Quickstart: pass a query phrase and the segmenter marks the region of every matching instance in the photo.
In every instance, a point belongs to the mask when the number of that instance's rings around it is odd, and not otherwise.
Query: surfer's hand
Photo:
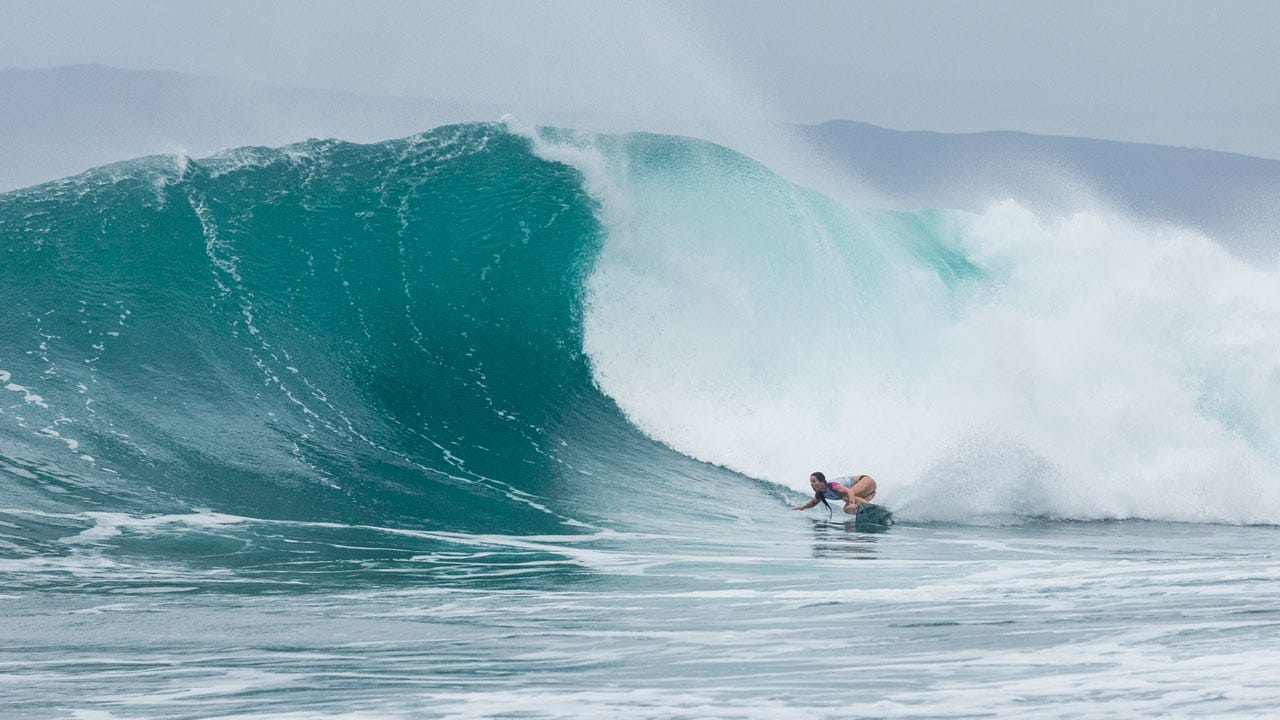
[[[846,514],[856,514],[857,510],[857,504],[851,501],[850,502],[846,502],[843,509]]]

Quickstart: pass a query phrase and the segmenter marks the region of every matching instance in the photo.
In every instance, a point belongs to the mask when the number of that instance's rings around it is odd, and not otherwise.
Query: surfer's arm
[[[803,510],[811,508],[815,506],[820,500],[816,497],[810,499],[807,503],[793,507],[793,510]]]
[[[846,514],[856,514],[860,503],[865,502],[855,495],[851,488],[842,488],[838,491],[845,501],[843,509]]]
[[[854,504],[855,506],[861,501],[856,497],[851,488],[842,488],[839,491],[847,504]]]

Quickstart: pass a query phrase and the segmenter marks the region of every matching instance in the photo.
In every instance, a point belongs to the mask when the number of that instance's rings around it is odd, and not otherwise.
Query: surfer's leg
[[[857,478],[851,488],[852,493],[859,504],[868,502],[875,497],[876,491],[876,483],[874,479],[866,475],[862,475]]]

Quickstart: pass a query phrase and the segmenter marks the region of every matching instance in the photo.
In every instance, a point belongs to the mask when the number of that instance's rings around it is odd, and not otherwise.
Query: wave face
[[[1204,237],[1088,213],[1046,226],[1012,203],[981,213],[856,211],[787,182],[748,158],[699,140],[642,134],[608,137],[466,124],[371,146],[318,141],[277,149],[244,148],[201,160],[146,157],[0,197],[0,388],[0,458],[10,505],[34,517],[103,517],[102,512],[186,514],[204,507],[234,516],[513,534],[572,531],[598,523],[679,526],[721,503],[699,487],[758,478],[803,490],[809,470],[871,473],[881,480],[881,498],[907,520],[1051,517],[1280,522],[1280,291],[1276,272],[1244,266]],[[54,532],[31,529],[5,535],[14,542]]]
[[[608,472],[639,465],[659,476],[704,468],[638,433],[593,383],[581,343],[582,287],[602,237],[595,206],[575,169],[535,157],[528,140],[493,125],[456,126],[376,146],[314,141],[277,150],[244,148],[201,160],[147,158],[110,166],[67,180],[0,196],[2,322],[0,447],[11,506],[52,513],[86,510],[181,513],[203,508],[248,517],[533,534],[579,523],[564,513],[597,493]]]

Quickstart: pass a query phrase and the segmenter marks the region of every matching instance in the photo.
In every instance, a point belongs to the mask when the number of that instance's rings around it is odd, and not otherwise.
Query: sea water
[[[0,652],[8,717],[152,718],[901,717],[1268,717],[1280,690],[1275,649],[1280,639],[1280,611],[1273,592],[1280,577],[1275,530],[1144,522],[1032,523],[1011,527],[897,525],[887,532],[863,532],[819,509],[801,517],[749,491],[739,517],[714,519],[680,534],[602,531],[570,535],[457,534],[444,536],[362,527],[312,527],[195,515],[158,524],[116,519],[120,538],[224,548],[187,563],[167,563],[98,545],[70,557],[4,562],[6,645]],[[235,558],[263,541],[295,546],[269,561],[245,565]]]
[[[279,149],[243,148],[205,159],[145,157],[0,197],[0,716],[17,718],[848,717],[1270,717],[1280,700],[1277,534],[1280,494],[1280,273],[1236,258],[1209,239],[1174,228],[1149,228],[1099,210],[1047,222],[1010,202],[978,215],[938,210],[907,213],[852,208],[785,181],[750,159],[709,143],[658,135],[599,136],[480,123],[367,146],[319,140]],[[798,513],[813,472],[874,474],[897,524],[866,528],[821,507]]]

